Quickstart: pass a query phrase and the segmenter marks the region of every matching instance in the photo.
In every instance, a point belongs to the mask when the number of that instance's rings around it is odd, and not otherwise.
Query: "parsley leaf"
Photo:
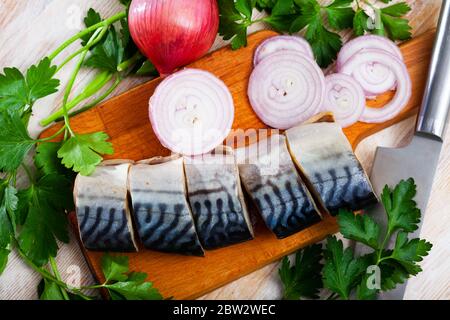
[[[325,28],[321,12],[322,8],[316,0],[295,0],[295,2],[301,9],[301,13],[292,23],[290,30],[291,33],[299,32],[306,27],[305,37],[311,45],[316,58],[317,63],[322,67],[327,67],[332,61],[336,59],[338,53],[342,46],[342,41],[340,36],[336,33],[332,32]],[[334,7],[326,8],[330,13],[336,11],[344,17],[346,11],[345,7],[341,7],[345,1],[337,0],[330,5],[334,5]],[[349,24],[343,22],[341,18],[335,18],[334,23],[342,26],[346,26]]]
[[[109,71],[113,73],[117,72],[117,66],[121,63],[124,56],[124,49],[115,29],[113,26],[111,26],[104,42],[100,44],[95,46],[92,50],[91,54],[84,63],[86,66],[103,70]]]
[[[396,242],[391,257],[403,266],[410,275],[415,275],[422,271],[421,267],[415,263],[422,261],[424,256],[427,256],[432,247],[431,243],[420,239],[416,239],[408,240],[408,235],[404,232],[398,232]]]
[[[379,264],[381,272],[381,288],[383,291],[387,291],[395,289],[398,284],[403,284],[410,276],[408,272],[403,268],[403,266],[394,260],[385,260]]]
[[[322,288],[321,271],[323,266],[320,262],[322,259],[322,246],[318,243],[297,252],[295,266],[290,266],[289,258],[285,257],[282,261],[282,264],[279,270],[279,275],[284,287],[284,299],[297,300],[302,297],[309,298],[318,298],[319,289]]]
[[[333,237],[328,238],[326,248],[324,252],[325,260],[325,265],[323,271],[323,276],[324,286],[332,291],[337,293],[342,299],[348,299],[350,295],[351,291],[360,280],[361,276],[365,271],[368,266],[366,260],[361,258],[355,258],[351,248],[346,248],[344,251],[342,241],[333,236]]]
[[[376,250],[379,248],[380,227],[371,217],[365,214],[361,215],[345,210],[340,210],[338,217],[338,222],[341,232],[345,238],[357,241],[363,243],[372,248]]]
[[[56,301],[65,300],[65,299],[61,291],[61,289],[55,282],[47,280],[48,279],[41,279],[43,280],[39,283],[38,290],[39,299],[41,300],[45,300]]]
[[[324,8],[327,13],[328,21],[331,27],[337,30],[341,30],[352,27],[355,13],[352,7],[353,0],[335,0],[329,5]]]
[[[8,258],[10,251],[10,244],[12,239],[15,235],[15,211],[17,207],[17,190],[6,181],[0,179],[0,274],[3,272],[8,260]]]
[[[231,40],[231,46],[233,50],[235,50],[247,45],[247,27],[252,24],[251,17],[251,11],[254,1],[244,0],[218,0],[220,16],[219,33],[223,38],[225,40]]]
[[[278,0],[271,11],[271,15],[265,18],[264,17],[264,21],[270,24],[274,28],[278,31],[289,31],[291,26],[293,22],[296,18],[298,11],[294,4],[294,0]]]
[[[403,180],[392,190],[386,185],[381,196],[381,199],[388,216],[388,230],[391,234],[397,230],[402,230],[406,232],[412,232],[417,230],[421,214],[420,209],[418,209],[416,203],[413,199],[416,194],[416,186],[413,179],[409,179],[405,181]]]
[[[392,40],[407,40],[411,38],[411,27],[407,19],[401,17],[410,11],[411,9],[408,4],[404,2],[400,2],[390,6],[380,9],[380,15],[382,24],[387,33]]]
[[[69,241],[67,230],[67,220],[65,214],[65,209],[69,210],[73,208],[72,191],[72,187],[71,182],[64,177],[56,174],[50,174],[43,177],[27,189],[19,191],[19,210],[23,224],[18,240],[21,249],[36,265],[41,266],[48,262],[49,257],[55,257],[58,249],[56,238],[65,243]]]
[[[112,300],[161,300],[162,296],[156,288],[154,288],[151,282],[146,282],[147,274],[141,273],[129,272],[129,262],[127,256],[112,256],[106,253],[102,258],[102,269],[106,279],[106,284],[103,286],[108,289]]]
[[[269,12],[271,11],[271,10],[275,5],[277,1],[278,0],[256,0],[256,2],[255,7],[260,11],[265,10]]]
[[[116,256],[114,257],[108,254],[102,255],[101,264],[102,268],[106,281],[125,281],[128,277],[125,273],[129,272],[128,261],[128,257],[124,256]]]
[[[86,17],[84,19],[84,23],[86,27],[87,28],[88,28],[102,21],[101,15],[96,11],[92,8],[90,8],[87,13]],[[92,32],[85,35],[81,38],[82,40],[82,46],[86,46],[88,42],[94,34],[95,32],[96,31],[92,31]]]
[[[16,68],[6,68],[3,70],[4,74],[0,74],[0,111],[8,110],[9,112],[19,111],[20,115],[24,111],[26,106],[32,107],[36,100],[57,92],[60,82],[58,79],[53,79],[57,66],[51,66],[51,62],[48,58],[44,58],[36,65],[32,65],[27,71],[25,76]]]
[[[106,141],[110,138],[105,132],[97,132],[96,133],[75,135],[65,142],[58,152],[58,157],[62,159],[62,163],[68,168],[72,168],[74,172],[78,172],[84,175],[88,175],[92,174],[96,167],[102,160],[102,154],[113,154],[112,144]]]
[[[10,112],[0,112],[0,171],[14,172],[19,167],[27,153],[29,152],[36,142],[29,136],[26,128],[18,112],[8,113]]]
[[[36,148],[36,154],[34,158],[34,162],[41,175],[56,174],[64,175],[71,180],[74,176],[74,172],[66,168],[61,162],[58,158],[57,154],[62,145],[62,142],[45,142],[39,144]]]
[[[365,34],[365,31],[369,30],[369,17],[364,10],[360,9],[358,9],[355,13],[353,20],[353,32],[354,32],[356,36],[361,36]]]

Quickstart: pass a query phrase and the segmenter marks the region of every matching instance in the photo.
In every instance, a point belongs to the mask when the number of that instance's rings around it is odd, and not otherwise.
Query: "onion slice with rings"
[[[355,70],[368,63],[377,63],[386,67],[396,76],[397,88],[395,95],[391,101],[381,108],[376,108],[366,107],[359,121],[362,121],[368,123],[380,123],[391,119],[398,115],[404,108],[410,99],[412,92],[412,83],[408,71],[404,62],[390,54],[382,50],[374,49],[369,49],[365,50],[362,50],[356,54],[343,65],[340,72],[351,76]]]
[[[208,72],[196,69],[185,69],[168,77],[158,86],[150,100],[149,115],[153,130],[163,146],[169,149],[173,152],[185,155],[198,155],[206,153],[220,145],[230,132],[234,118],[234,106],[232,96],[226,85],[218,78]]]
[[[365,93],[368,98],[373,98],[380,94],[390,90],[394,90],[396,86],[396,79],[393,73],[383,65],[373,62],[369,62],[366,64],[362,65],[351,74],[360,84],[363,88]],[[340,72],[343,65],[357,53],[362,50],[373,49],[383,50],[397,58],[403,61],[403,56],[400,50],[396,44],[385,37],[374,35],[366,35],[354,39],[345,44],[339,53],[336,66],[336,70]]]
[[[256,50],[254,56],[254,66],[255,66],[267,57],[276,52],[285,51],[294,51],[302,53],[314,60],[314,55],[311,47],[309,43],[304,39],[300,37],[296,36],[291,36],[283,35],[269,38],[261,43]]]
[[[305,121],[319,111],[323,102],[325,90],[325,78],[322,71],[314,60],[300,53],[289,51],[282,51],[273,54],[264,59],[256,66],[250,77],[248,89],[248,93],[249,99],[254,111],[263,122],[271,127],[279,129],[287,129]]]
[[[362,87],[350,76],[343,74],[333,74],[325,77],[326,85],[325,98],[323,107],[323,111],[332,111],[337,122],[344,128],[352,125],[357,122],[363,113],[366,106],[366,99]]]

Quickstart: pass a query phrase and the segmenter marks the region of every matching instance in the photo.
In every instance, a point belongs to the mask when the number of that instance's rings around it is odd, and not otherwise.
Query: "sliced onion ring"
[[[265,124],[274,128],[281,129],[287,129],[305,121],[315,114],[321,107],[323,102],[325,89],[325,79],[322,71],[315,61],[300,53],[289,51],[280,51],[269,56],[260,62],[255,68],[250,77],[248,91],[249,99],[254,111]]]
[[[336,120],[344,128],[352,125],[358,121],[363,113],[366,105],[366,99],[362,87],[350,76],[343,74],[332,74],[325,78],[326,85],[325,98],[323,107],[323,111],[332,111]]]
[[[342,66],[341,72],[350,76],[359,67],[368,63],[378,63],[388,68],[396,77],[397,87],[396,93],[392,100],[386,104],[383,108],[376,108],[366,107],[359,121],[370,123],[380,123],[391,119],[398,115],[404,108],[410,99],[412,92],[412,82],[406,66],[403,61],[382,50],[372,49],[367,49],[357,53]]]
[[[254,57],[254,66],[255,66],[267,57],[276,52],[283,51],[294,51],[302,53],[314,60],[314,55],[311,47],[309,43],[304,39],[300,37],[294,36],[288,36],[284,35],[282,36],[278,36],[272,37],[266,40],[259,45],[255,52]]]
[[[186,155],[197,155],[207,153],[220,145],[230,132],[234,118],[234,106],[232,96],[226,85],[220,80],[209,72],[195,69],[186,69],[168,77],[158,86],[150,100],[149,116],[154,131],[162,145],[174,152]]]
[[[394,90],[396,86],[396,81],[395,77],[391,71],[383,65],[373,62],[369,62],[355,70],[352,75],[360,84],[363,88],[365,93],[368,98],[373,98],[380,94],[390,90]],[[403,61],[403,57],[401,51],[395,43],[385,37],[374,35],[367,35],[353,39],[343,46],[338,56],[337,61],[336,69],[339,73],[344,64],[355,54],[362,50],[373,49],[383,50]]]

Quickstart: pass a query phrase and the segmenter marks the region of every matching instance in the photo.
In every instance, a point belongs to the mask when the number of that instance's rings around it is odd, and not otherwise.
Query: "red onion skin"
[[[170,74],[178,68],[196,60],[205,54],[211,47],[215,40],[219,24],[219,12],[216,0],[133,0],[130,6],[129,15],[129,27],[132,38],[140,50],[155,66],[162,76]]]

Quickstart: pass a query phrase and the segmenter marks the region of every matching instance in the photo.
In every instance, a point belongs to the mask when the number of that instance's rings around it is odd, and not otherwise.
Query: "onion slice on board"
[[[248,96],[253,109],[260,119],[269,126],[279,129],[286,129],[303,122],[315,114],[321,107],[323,102],[325,90],[325,79],[322,71],[314,60],[300,53],[289,51],[282,51],[273,54],[261,61],[255,68],[250,77],[248,89]]]
[[[360,84],[363,88],[365,93],[368,98],[373,98],[380,94],[390,90],[394,90],[396,86],[396,79],[394,74],[387,68],[385,66],[371,61],[357,68],[352,75]],[[366,35],[354,39],[345,44],[339,53],[336,66],[336,70],[340,72],[343,65],[357,53],[362,50],[373,49],[383,50],[403,61],[403,56],[400,50],[396,44],[385,37],[374,35]]]
[[[226,85],[211,73],[196,69],[185,69],[168,77],[158,86],[150,100],[149,116],[154,131],[163,146],[174,152],[186,155],[198,155],[206,153],[220,145],[230,132],[234,118],[234,106],[232,96]]]
[[[366,99],[362,87],[350,76],[343,74],[333,74],[325,77],[326,87],[324,104],[322,109],[325,111],[332,111],[337,122],[344,128],[352,125],[358,121],[363,113],[366,106]]]
[[[412,94],[412,83],[408,71],[404,62],[392,55],[382,50],[374,49],[369,49],[365,50],[362,50],[356,54],[343,65],[340,71],[345,74],[350,75],[362,65],[369,63],[377,63],[382,65],[389,69],[396,77],[397,87],[395,95],[391,101],[381,108],[376,108],[366,107],[359,121],[362,121],[368,123],[380,123],[391,119],[398,115],[404,108],[407,104]]]
[[[278,36],[272,37],[262,42],[258,47],[255,52],[254,57],[254,66],[255,66],[267,57],[276,52],[285,51],[294,51],[302,53],[314,60],[314,55],[311,47],[309,43],[304,39],[300,37],[294,36],[288,36],[284,35],[282,36]]]

